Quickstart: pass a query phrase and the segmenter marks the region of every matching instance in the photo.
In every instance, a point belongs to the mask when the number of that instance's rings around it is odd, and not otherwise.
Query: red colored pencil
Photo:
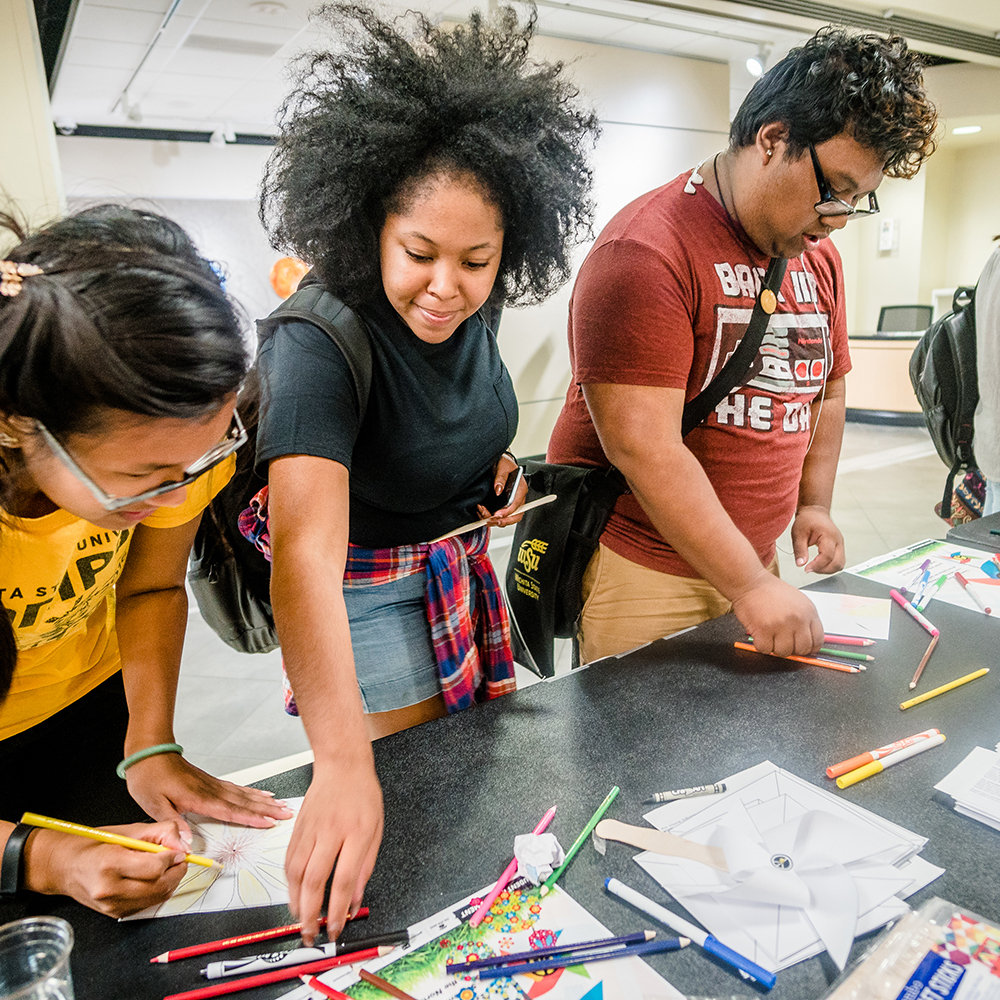
[[[165,963],[226,949],[292,935],[299,933],[302,927],[301,923],[298,923],[246,934],[169,951],[150,959],[150,963]],[[362,919],[369,915],[369,907],[361,907],[352,919]],[[320,927],[325,926],[327,918],[320,918]]]
[[[828,634],[824,636],[824,642],[837,644],[861,646],[869,646],[875,644],[875,640],[863,638],[834,635]]]
[[[323,972],[341,965],[363,962],[379,956],[379,948],[372,948],[335,957],[233,980],[216,982],[211,985],[185,992],[166,996],[163,1000],[207,1000],[219,996],[277,982],[298,978],[305,974]]]
[[[300,977],[303,983],[315,991],[332,1000],[352,1000],[347,995],[323,983],[315,976],[302,975]]]

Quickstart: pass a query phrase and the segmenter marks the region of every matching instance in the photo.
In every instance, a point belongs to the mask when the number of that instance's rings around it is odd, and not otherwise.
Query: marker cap
[[[879,773],[885,768],[881,761],[873,761],[869,763],[837,778],[837,785],[839,789],[844,789],[869,777]]]

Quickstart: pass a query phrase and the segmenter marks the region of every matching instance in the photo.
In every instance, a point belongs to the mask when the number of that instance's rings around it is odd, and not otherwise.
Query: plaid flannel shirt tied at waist
[[[489,530],[485,528],[438,542],[372,549],[349,544],[344,579],[344,587],[383,585],[425,570],[426,576],[425,603],[443,696],[449,714],[514,690],[516,685],[510,645],[509,622],[499,583],[488,554]],[[268,487],[264,486],[239,518],[240,532],[271,560],[267,504]],[[290,688],[286,685],[286,710],[296,714]],[[475,606],[469,601],[473,578],[475,582]]]

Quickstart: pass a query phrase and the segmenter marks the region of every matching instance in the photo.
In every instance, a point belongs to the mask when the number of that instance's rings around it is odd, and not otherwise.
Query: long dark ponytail
[[[29,236],[10,215],[0,214],[0,228],[10,230],[20,242],[5,255],[11,261],[36,265],[43,273],[22,278],[17,295],[0,295],[0,417],[18,416],[40,421],[57,436],[99,430],[101,417],[109,407],[149,416],[199,418],[213,411],[240,386],[249,361],[237,316],[217,274],[178,225],[163,217],[114,205],[103,205],[69,216]],[[0,606],[0,701],[8,692],[16,662],[16,643],[7,611]],[[20,452],[0,448],[0,506],[7,509],[13,469]]]

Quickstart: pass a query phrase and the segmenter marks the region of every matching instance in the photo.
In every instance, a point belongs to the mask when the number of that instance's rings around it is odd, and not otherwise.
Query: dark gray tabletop
[[[744,635],[733,615],[555,681],[538,684],[483,706],[380,740],[374,752],[385,795],[386,827],[380,858],[365,897],[373,915],[347,933],[358,936],[411,924],[491,882],[509,861],[515,835],[528,831],[551,804],[559,805],[552,831],[568,846],[614,783],[622,790],[609,815],[642,826],[643,799],[654,791],[711,782],[767,759],[809,781],[829,789],[825,766],[935,725],[949,737],[944,745],[838,794],[930,839],[921,855],[947,872],[910,902],[937,894],[994,919],[1000,918],[1000,880],[996,875],[1000,833],[954,812],[931,788],[976,745],[992,747],[1000,737],[997,697],[1000,671],[903,713],[898,707],[929,637],[899,608],[893,605],[890,641],[876,646],[877,661],[857,676],[736,651],[731,643]],[[202,985],[200,959],[151,967],[149,958],[165,950],[288,922],[285,907],[117,924],[65,900],[39,900],[0,908],[0,923],[35,909],[66,916],[77,932],[73,963],[78,1000],[144,1000]],[[631,860],[636,850],[612,842],[603,858],[587,844],[564,875],[560,884],[616,934],[647,927],[652,922],[603,892],[604,877],[617,876],[659,901],[683,911]],[[1000,635],[1000,622],[937,602],[927,610],[943,634],[919,692],[992,663]],[[754,989],[693,946],[681,952],[652,956],[649,963],[683,992],[701,997],[754,996]],[[837,972],[825,954],[779,973],[774,1000],[807,1000],[821,995]],[[887,587],[842,574],[818,584],[818,589],[887,596]],[[304,767],[261,783],[281,795],[304,794],[310,771]],[[288,984],[248,993],[247,997],[276,998]],[[230,951],[226,957],[255,953],[260,947]]]

